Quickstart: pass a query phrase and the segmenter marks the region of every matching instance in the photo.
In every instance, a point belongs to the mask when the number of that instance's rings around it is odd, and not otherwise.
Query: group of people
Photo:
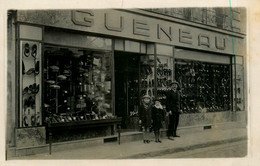
[[[150,143],[151,138],[150,134],[152,130],[153,131],[155,136],[155,142],[157,143],[161,143],[160,136],[160,130],[163,126],[163,121],[165,121],[166,114],[168,115],[169,119],[167,134],[168,139],[170,140],[174,140],[174,137],[179,137],[176,132],[179,121],[179,116],[181,112],[180,107],[180,96],[178,90],[178,83],[175,81],[171,83],[171,90],[165,93],[166,97],[165,109],[163,106],[162,107],[160,100],[156,98],[153,101],[152,98],[148,95],[146,95],[142,97],[142,102],[139,113],[139,123],[141,124],[143,133],[143,142],[146,143]]]

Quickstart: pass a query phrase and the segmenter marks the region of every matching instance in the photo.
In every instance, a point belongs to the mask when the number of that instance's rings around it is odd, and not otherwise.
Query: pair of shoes
[[[39,83],[37,86],[36,83],[35,83],[31,85],[28,86],[30,87],[25,87],[23,91],[23,95],[26,94],[37,94],[39,91]]]
[[[25,47],[24,50],[24,54],[27,58],[29,56],[30,52],[30,46],[27,42],[24,47]],[[37,46],[35,43],[32,47],[31,55],[35,58],[36,58],[37,52]]]
[[[143,142],[149,144],[151,142],[148,140],[143,140]]]
[[[24,100],[24,107],[28,108],[29,107],[34,108],[35,104],[35,100],[31,95],[30,97]]]

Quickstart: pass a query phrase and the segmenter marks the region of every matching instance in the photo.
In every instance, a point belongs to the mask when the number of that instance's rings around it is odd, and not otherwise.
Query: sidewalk
[[[169,140],[165,138],[162,138],[162,143],[158,143],[152,142],[149,144],[145,144],[141,141],[138,141],[123,143],[119,145],[115,143],[107,143],[102,145],[86,148],[69,149],[65,151],[54,152],[50,155],[46,153],[28,156],[18,157],[11,158],[11,160],[17,160],[24,159],[22,160],[33,159],[126,159],[149,158],[151,157],[156,158],[156,156],[189,150],[205,147],[213,145],[217,145],[225,143],[234,142],[247,139],[247,128],[233,128],[235,129],[221,130],[206,130],[202,132],[195,133],[183,135],[179,138],[177,138],[173,141]]]

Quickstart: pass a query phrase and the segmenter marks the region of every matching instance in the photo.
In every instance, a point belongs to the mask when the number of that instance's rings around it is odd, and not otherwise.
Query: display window
[[[19,127],[30,127],[43,125],[42,124],[41,101],[41,91],[42,87],[41,82],[42,73],[41,66],[42,62],[41,61],[41,45],[39,42],[27,41],[21,41],[20,44],[20,80],[20,108],[19,115],[20,119],[19,123]]]
[[[112,78],[111,51],[101,51],[86,49],[71,48],[67,47],[66,48],[49,45],[46,45],[44,51],[44,89],[43,93],[44,95],[44,119],[46,123],[57,123],[79,121],[90,120],[109,119],[114,118],[114,115],[112,105],[112,94],[111,90],[112,86]]]
[[[157,70],[156,68],[157,74],[157,96],[161,101],[161,102],[163,105],[166,104],[166,97],[165,95],[167,91],[171,90],[170,87],[171,84],[173,80],[173,59],[172,57],[164,56],[157,56],[156,61],[157,59]]]
[[[178,60],[177,58],[175,66],[175,72],[176,80],[180,83],[181,99],[181,108],[184,113],[190,113],[213,112],[228,111],[232,110],[231,89],[231,65],[225,64],[219,64],[202,62],[198,61],[186,60]]]
[[[155,95],[155,75],[155,71],[154,56],[147,56],[143,55],[145,56],[141,56],[140,65],[140,97],[147,95],[148,95],[153,98]]]

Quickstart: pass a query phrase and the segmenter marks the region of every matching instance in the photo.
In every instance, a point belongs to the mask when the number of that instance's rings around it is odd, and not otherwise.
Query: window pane
[[[231,110],[231,86],[230,71],[231,73],[230,65],[209,63],[196,61],[180,60],[176,60],[175,70],[176,80],[180,83],[181,89],[181,109],[186,113],[210,112],[214,112],[225,111]]]
[[[112,79],[111,58],[111,53],[109,52],[86,50],[71,48],[63,48],[47,46],[45,50],[44,69],[45,73],[44,76],[45,84],[44,99],[46,123],[47,122],[57,123],[64,122],[85,120],[106,119],[113,118],[112,103],[111,83]]]

